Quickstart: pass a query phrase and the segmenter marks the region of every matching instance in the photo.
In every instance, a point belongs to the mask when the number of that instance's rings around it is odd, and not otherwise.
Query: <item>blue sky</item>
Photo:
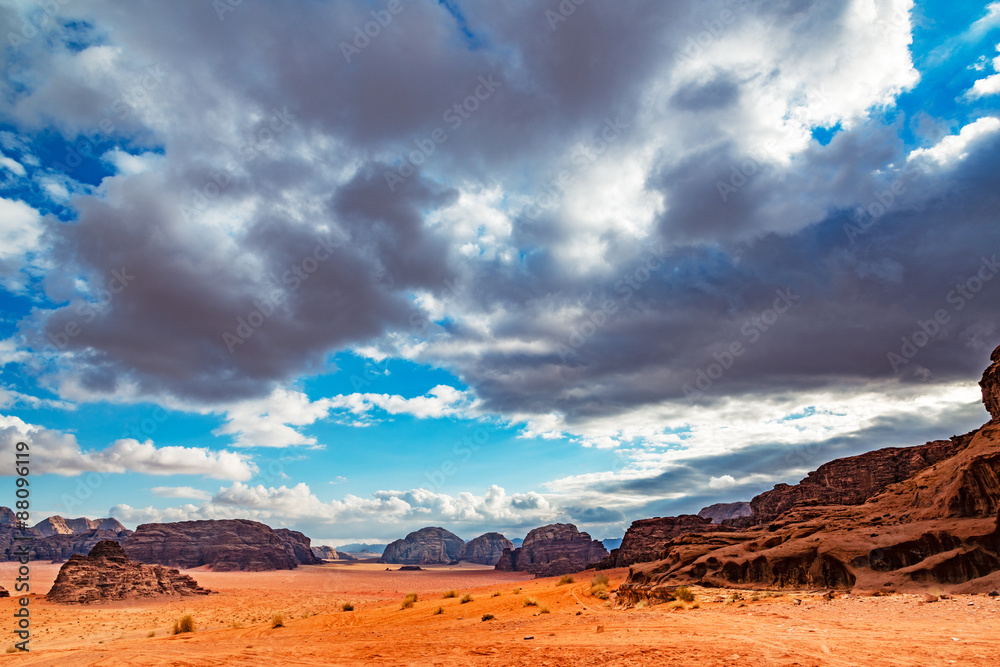
[[[793,483],[824,461],[879,447],[909,445],[968,431],[986,420],[975,382],[1000,339],[995,265],[1000,83],[1000,3],[863,0],[816,2],[584,3],[571,12],[557,3],[404,2],[389,14],[384,3],[157,3],[144,6],[8,3],[1,7],[0,208],[0,448],[32,443],[35,516],[115,516],[131,527],[144,522],[245,516],[304,531],[320,543],[389,541],[426,525],[443,525],[467,539],[494,529],[516,538],[544,522],[571,521],[598,538],[619,537],[633,519],[695,511],[710,503],[746,500],[777,483]]]

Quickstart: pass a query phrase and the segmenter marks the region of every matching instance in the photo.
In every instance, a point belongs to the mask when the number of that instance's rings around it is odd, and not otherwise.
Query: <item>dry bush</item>
[[[499,591],[497,591],[493,593],[491,597],[497,597],[501,596],[501,592]]]
[[[271,620],[271,628],[277,628],[284,627],[284,620],[282,614],[274,614]]]
[[[459,596],[459,591],[454,589],[445,592],[441,597],[445,599],[451,598],[455,598]]]
[[[472,595],[467,593],[467,594],[463,595],[460,601],[463,604],[470,602],[474,599]]]
[[[413,607],[419,596],[415,593],[409,593],[404,599],[402,603],[401,608],[409,608]]]
[[[675,599],[680,600],[686,602],[693,602],[695,598],[694,594],[685,586],[680,586],[674,590],[673,595]]]
[[[575,582],[575,580],[572,576],[568,575],[563,575],[557,583],[557,587],[566,584],[571,584]]]
[[[528,597],[523,600],[523,606],[527,607],[530,606],[538,606],[537,598],[532,597]]]
[[[345,602],[342,606],[342,611],[346,612],[355,610],[354,609],[354,604],[350,602]]]
[[[484,622],[487,621],[495,619],[495,615],[491,614],[488,613],[483,615],[481,620]]]
[[[176,635],[178,634],[194,632],[196,628],[193,617],[189,614],[184,616],[174,624],[172,634]]]
[[[439,615],[444,613],[443,607],[441,607],[439,606],[433,615]]]
[[[547,606],[544,606],[540,607],[539,612],[541,614],[547,614],[551,612]]]

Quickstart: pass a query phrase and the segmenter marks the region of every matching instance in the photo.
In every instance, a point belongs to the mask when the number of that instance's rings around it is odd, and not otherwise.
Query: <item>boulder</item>
[[[300,532],[282,528],[274,530],[284,545],[286,549],[299,564],[308,565],[321,564],[322,560],[313,553],[311,546],[311,539]]]
[[[141,524],[122,546],[127,555],[134,560],[183,568],[192,568],[206,565],[215,571],[262,571],[295,569],[298,564],[276,532],[262,523],[240,519]]]
[[[479,536],[466,543],[457,560],[486,565],[495,566],[499,560],[504,550],[513,548],[512,542],[500,533],[490,532]]]
[[[458,559],[465,544],[463,540],[454,534],[440,527],[427,527],[409,534],[404,538],[392,542],[386,546],[381,557],[377,562],[389,564],[448,564]]]
[[[61,567],[54,583],[47,596],[48,600],[60,603],[88,603],[157,597],[205,595],[211,592],[199,586],[193,578],[161,565],[149,565],[131,561],[118,542],[109,540],[97,543],[87,556],[75,554]]]
[[[609,554],[600,541],[592,539],[588,533],[579,531],[575,525],[557,523],[533,529],[524,539],[521,547],[513,549],[505,549],[496,566],[496,570],[529,572],[539,577],[567,574],[581,571],[605,558]]]

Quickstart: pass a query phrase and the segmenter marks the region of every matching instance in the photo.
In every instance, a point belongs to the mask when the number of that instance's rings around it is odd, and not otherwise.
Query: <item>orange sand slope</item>
[[[32,599],[32,649],[30,654],[0,654],[3,664],[74,665],[535,665],[564,666],[595,665],[1000,665],[1000,598],[961,596],[926,604],[918,595],[824,599],[820,592],[756,594],[745,591],[693,588],[697,602],[621,610],[589,594],[593,571],[575,575],[575,582],[560,585],[557,578],[523,580],[523,575],[473,567],[436,567],[420,572],[385,572],[385,565],[340,563],[267,573],[217,573],[195,570],[186,571],[218,595],[86,606],[52,604],[39,597]],[[32,568],[33,585],[45,591],[59,569],[56,565],[36,564]],[[173,622],[190,613],[198,626],[193,634],[169,635]],[[11,564],[0,565],[0,583],[11,588],[14,576]],[[471,601],[441,597],[449,588],[473,595]],[[608,570],[612,589],[623,581],[627,570]],[[0,600],[0,613],[10,620],[15,601]],[[401,608],[404,595],[416,591],[419,600],[410,608]],[[275,614],[283,615],[284,627],[272,628]],[[343,602],[354,602],[354,612],[342,611]]]

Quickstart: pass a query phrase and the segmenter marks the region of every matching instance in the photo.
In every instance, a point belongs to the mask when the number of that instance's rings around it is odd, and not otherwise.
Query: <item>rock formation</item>
[[[322,560],[333,561],[356,561],[356,558],[346,553],[340,552],[329,546],[313,546],[312,549],[313,554],[318,558]]]
[[[286,549],[299,564],[308,565],[321,564],[322,560],[315,556],[311,547],[311,539],[300,532],[282,528],[274,531],[282,541]]]
[[[513,549],[513,543],[500,533],[491,532],[479,536],[465,544],[465,545],[457,560],[474,563],[495,566],[499,560],[505,549]]]
[[[389,564],[447,564],[458,559],[465,544],[463,540],[449,531],[439,527],[427,527],[408,534],[405,538],[394,541],[386,546],[381,557],[377,562]]]
[[[980,384],[984,405],[991,416],[993,422],[1000,420],[1000,346],[991,354],[991,360],[992,364],[985,370],[979,384]]]
[[[16,525],[17,521],[16,516],[12,509],[5,507],[0,507],[0,525]]]
[[[29,551],[33,560],[63,561],[76,554],[81,555],[87,555],[97,543],[108,540],[123,543],[133,532],[124,529],[118,532],[110,530],[95,529],[92,530],[68,534],[54,534],[44,538],[33,540]]]
[[[751,506],[749,502],[742,501],[731,503],[717,503],[704,508],[697,513],[699,517],[711,519],[712,523],[719,524],[726,520],[741,518],[750,515],[752,511]]]
[[[61,568],[55,581],[47,596],[48,600],[61,603],[88,603],[165,596],[205,595],[211,592],[200,587],[194,579],[177,571],[160,565],[150,565],[130,561],[118,541],[99,541],[87,556],[77,554],[72,556]]]
[[[588,533],[579,531],[574,524],[552,524],[531,530],[519,548],[505,550],[496,566],[496,570],[511,571],[524,571],[543,577],[579,572],[600,561],[609,554],[599,541],[592,539]]]
[[[387,545],[383,544],[352,543],[335,547],[334,548],[341,553],[355,553],[364,554],[381,555]]]
[[[249,520],[234,519],[230,520],[208,520],[140,525],[123,545],[126,555],[135,560],[184,568],[191,568],[206,565],[215,571],[259,571],[293,569],[299,565],[275,531],[261,523]]]
[[[922,470],[954,455],[968,445],[974,434],[970,433],[947,440],[932,441],[920,446],[887,448],[832,461],[821,466],[796,485],[778,484],[772,490],[754,497],[750,502],[752,513],[742,518],[728,520],[723,524],[736,528],[747,528],[768,523],[794,506],[819,505],[853,505],[862,504],[888,486],[910,478]]]
[[[94,520],[85,518],[67,519],[57,515],[46,519],[38,523],[34,527],[42,535],[46,537],[53,535],[67,535],[98,530],[110,531],[116,533],[126,529],[116,518],[105,518]]]
[[[620,547],[612,550],[610,554],[598,564],[597,569],[605,569],[628,566],[636,563],[657,560],[668,542],[678,536],[692,533],[722,530],[721,526],[713,525],[711,519],[693,515],[683,515],[676,517],[668,517],[645,519],[634,521],[626,532]]]
[[[919,589],[931,584],[964,594],[994,590],[1000,580],[1000,423],[995,414],[1000,356],[998,347],[981,384],[985,404],[995,418],[974,433],[910,448],[893,448],[827,463],[796,486],[781,486],[752,500],[755,520],[741,531],[688,534],[670,540],[655,562],[635,564],[618,592],[618,601],[627,604],[643,599],[668,600],[676,586],[689,583],[750,587],[855,589],[859,591]],[[725,522],[733,527],[739,520]]]

